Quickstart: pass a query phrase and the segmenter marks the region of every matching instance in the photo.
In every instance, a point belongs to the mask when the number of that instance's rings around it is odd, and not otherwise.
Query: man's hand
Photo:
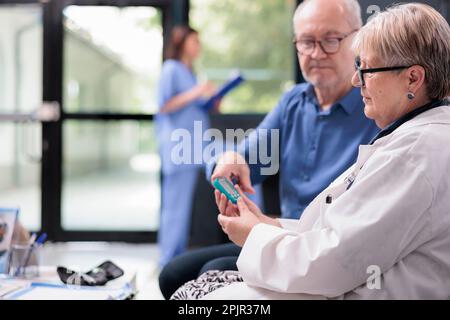
[[[252,186],[250,178],[250,169],[243,156],[235,152],[230,151],[223,154],[219,159],[217,163],[211,178],[212,184],[214,180],[219,177],[225,177],[232,180],[232,177],[237,177],[239,180],[239,184],[242,190],[249,193],[254,194],[255,192]]]

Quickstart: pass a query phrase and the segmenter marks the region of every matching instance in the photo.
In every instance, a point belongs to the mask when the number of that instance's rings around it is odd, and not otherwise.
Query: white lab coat
[[[440,107],[428,111],[405,123],[391,134],[378,140],[372,145],[360,146],[357,162],[326,189],[307,207],[300,220],[280,220],[283,228],[260,224],[254,227],[244,245],[237,264],[245,282],[231,285],[207,295],[205,299],[314,299],[318,298],[351,299],[447,299],[450,295],[450,107]],[[374,274],[371,266],[378,266],[382,275],[377,279],[372,278]],[[353,174],[355,181],[347,191],[348,179]],[[325,201],[328,195],[332,195],[333,202],[327,205]]]

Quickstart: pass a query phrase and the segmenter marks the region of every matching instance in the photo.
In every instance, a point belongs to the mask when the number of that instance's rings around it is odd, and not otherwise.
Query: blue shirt
[[[159,113],[156,117],[156,126],[162,164],[162,169],[164,173],[169,173],[189,167],[199,167],[194,162],[194,147],[190,152],[193,165],[181,164],[177,164],[172,161],[171,154],[175,147],[179,142],[170,140],[174,130],[181,129],[187,130],[192,138],[194,138],[194,122],[200,120],[202,132],[210,127],[209,116],[207,111],[203,110],[201,106],[204,101],[203,99],[197,99],[186,106],[171,113]],[[158,103],[160,109],[171,99],[176,96],[191,89],[197,85],[197,79],[192,70],[178,60],[169,59],[164,62],[159,84]],[[202,152],[201,148],[196,152]],[[197,158],[201,159],[200,153]],[[195,143],[192,139],[192,145]]]
[[[321,111],[312,84],[299,84],[290,91],[283,95],[275,109],[268,114],[258,127],[239,147],[249,163],[249,154],[265,133],[261,133],[261,129],[279,129],[279,159],[281,213],[283,218],[298,218],[311,201],[344,171],[356,161],[359,144],[366,144],[376,135],[379,130],[374,121],[367,119],[364,113],[364,106],[359,89],[353,88],[348,94],[326,111]],[[255,164],[249,164],[252,183],[259,184],[268,176],[261,175],[261,170],[264,166],[260,161]],[[215,163],[210,163],[207,169],[207,175],[211,175]],[[266,134],[267,140],[271,140],[271,134]]]

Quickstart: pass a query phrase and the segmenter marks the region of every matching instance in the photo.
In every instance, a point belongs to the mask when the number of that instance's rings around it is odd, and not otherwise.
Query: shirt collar
[[[337,107],[341,107],[349,115],[353,113],[357,108],[363,108],[363,103],[359,88],[352,88],[349,92],[332,106],[331,111]],[[312,84],[308,83],[305,88],[303,92],[302,92],[305,98],[305,95],[308,99],[318,105],[318,103],[315,94],[314,88]]]
[[[361,94],[359,88],[352,88],[345,96],[338,101],[338,102],[342,107],[349,115],[353,113],[357,108],[363,108],[363,103]]]

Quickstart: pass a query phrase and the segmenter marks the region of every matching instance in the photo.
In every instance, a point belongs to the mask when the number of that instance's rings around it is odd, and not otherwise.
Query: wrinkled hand
[[[238,201],[237,206],[228,200],[225,195],[221,194],[218,190],[215,190],[216,203],[220,212],[218,219],[219,223],[224,231],[233,242],[239,246],[243,246],[250,232],[255,225],[259,223],[265,223],[279,227],[281,226],[278,221],[263,214],[256,204],[249,199],[243,192],[237,184],[235,187],[237,189],[241,196]]]
[[[261,222],[256,215],[252,213],[246,204],[242,197],[240,197],[237,202],[239,214],[238,216],[229,216],[222,214],[218,214],[218,220],[224,232],[228,235],[229,239],[237,245],[242,247],[247,239],[247,238],[253,227]]]
[[[227,197],[218,190],[215,190],[215,196],[216,204],[219,210],[220,214],[231,217],[235,217],[239,216],[239,212],[236,204],[235,206],[231,201],[227,199]]]

